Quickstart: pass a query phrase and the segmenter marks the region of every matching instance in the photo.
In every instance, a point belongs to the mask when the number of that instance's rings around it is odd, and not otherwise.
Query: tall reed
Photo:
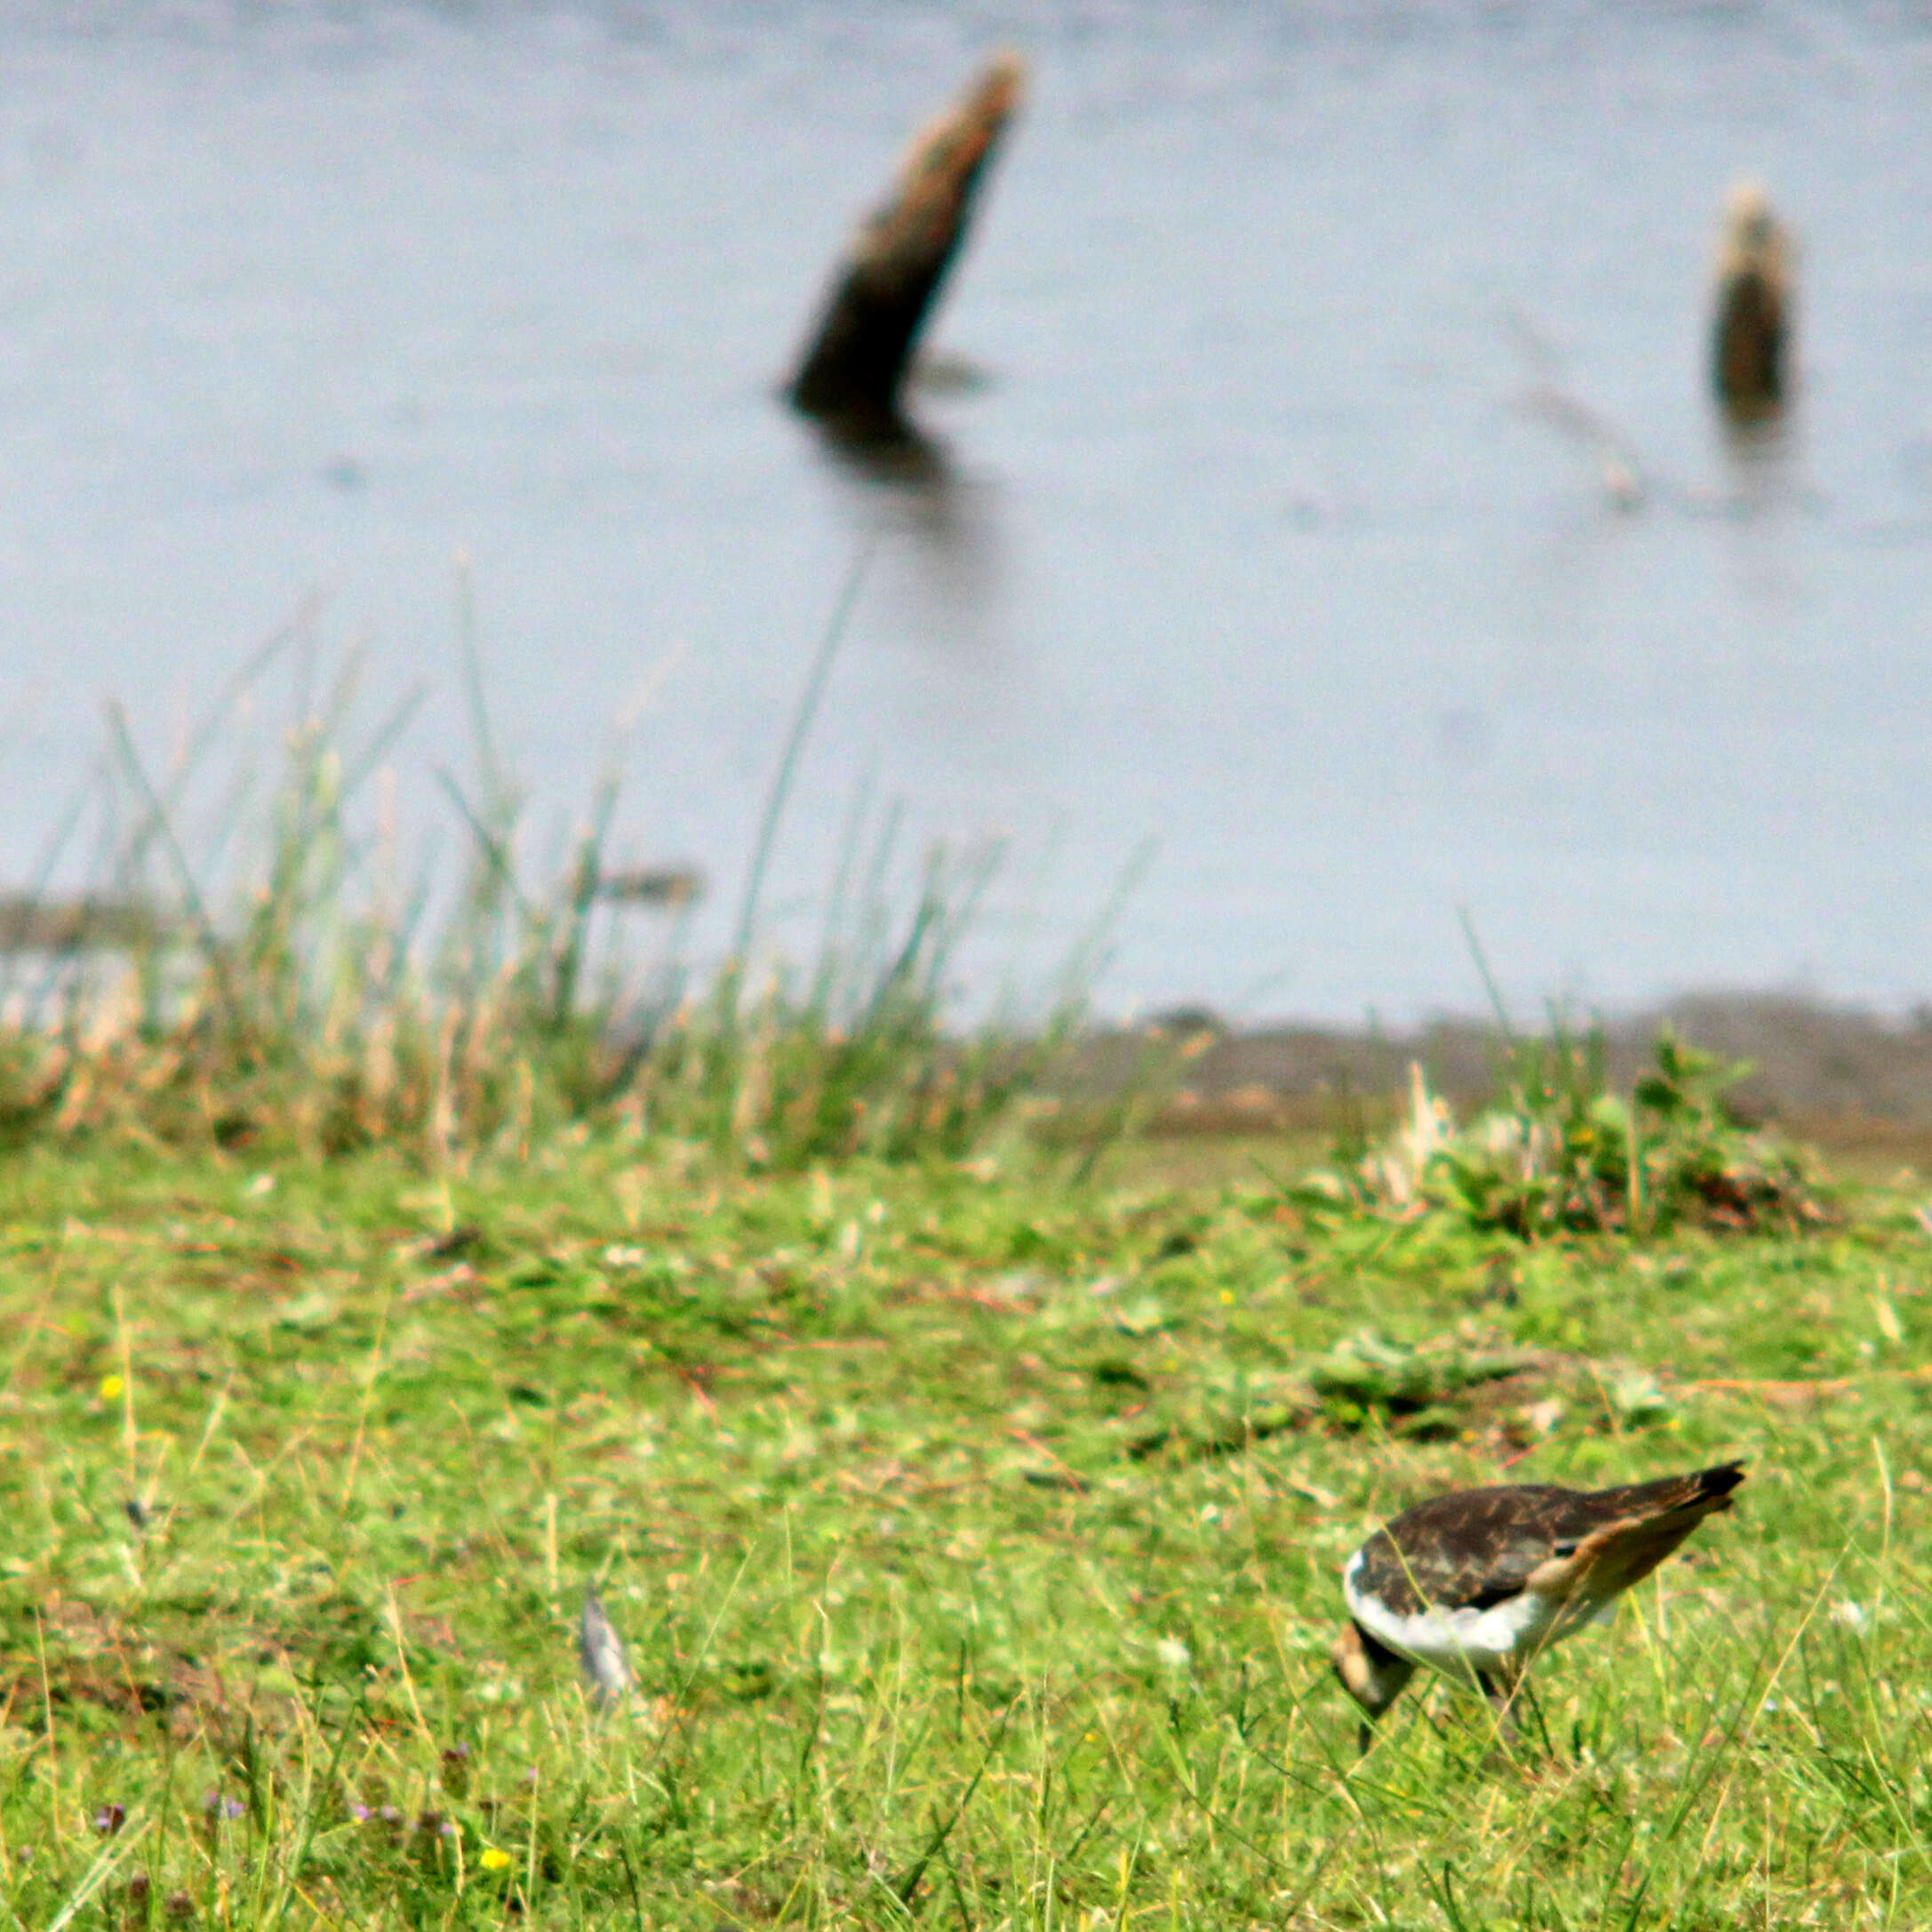
[[[817,957],[803,972],[786,965],[762,929],[762,899],[793,782],[866,573],[861,555],[819,642],[772,779],[729,953],[707,970],[691,963],[686,914],[647,949],[601,890],[623,781],[620,755],[606,761],[561,864],[540,874],[527,864],[528,803],[497,750],[467,567],[459,562],[459,666],[475,763],[469,777],[437,771],[465,855],[452,882],[422,863],[405,890],[393,758],[423,696],[416,691],[365,729],[361,654],[346,651],[317,690],[313,623],[299,620],[249,658],[163,774],[152,770],[123,711],[110,707],[100,799],[116,828],[95,898],[144,912],[115,957],[57,948],[30,978],[8,961],[8,1011],[0,1033],[0,1131],[13,1138],[111,1131],[163,1142],[283,1146],[317,1157],[390,1142],[439,1163],[515,1147],[571,1121],[620,1121],[757,1163],[792,1165],[862,1150],[893,1158],[964,1152],[1042,1077],[1079,1019],[1090,976],[1075,961],[1044,1017],[962,1028],[951,1021],[959,956],[1005,855],[1002,844],[927,854],[909,889],[898,885],[901,814],[860,803],[849,822]],[[296,713],[259,776],[260,728],[235,725],[293,659]],[[191,802],[220,789],[220,815],[198,830]]]

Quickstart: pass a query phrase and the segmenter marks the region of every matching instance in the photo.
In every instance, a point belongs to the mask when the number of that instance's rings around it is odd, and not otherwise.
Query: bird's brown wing
[[[1428,1606],[1484,1608],[1520,1593],[1530,1577],[1565,1539],[1579,1539],[1603,1519],[1578,1513],[1587,1498],[1580,1492],[1551,1486],[1519,1485],[1451,1492],[1417,1505],[1396,1518],[1365,1544],[1355,1585],[1400,1615],[1417,1615]]]

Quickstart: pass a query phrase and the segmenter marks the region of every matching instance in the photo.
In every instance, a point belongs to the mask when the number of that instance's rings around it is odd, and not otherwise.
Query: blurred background
[[[1465,910],[1508,997],[1625,1008],[1700,986],[1779,988],[1902,1010],[1927,991],[1932,930],[1932,15],[1906,5],[924,4],[62,4],[0,3],[1,880],[25,885],[100,752],[102,697],[121,698],[156,770],[249,651],[297,613],[333,649],[365,643],[374,710],[422,683],[430,697],[394,749],[401,814],[464,850],[432,774],[470,759],[458,653],[462,552],[500,752],[560,843],[613,745],[629,745],[611,855],[738,879],[810,658],[859,551],[880,532],[784,821],[766,907],[778,935],[811,930],[857,800],[904,806],[903,849],[1011,837],[965,967],[968,1001],[1064,956],[1150,839],[1098,998],[1114,1014],[1178,1002],[1339,1022],[1481,1006]],[[856,218],[878,199],[911,132],[1002,44],[1028,53],[1033,79],[938,317],[914,408],[938,456],[916,479],[854,468],[775,400]],[[1741,442],[1720,424],[1706,379],[1712,262],[1726,188],[1757,174],[1798,238],[1797,395],[1779,428]],[[693,944],[722,952],[734,908],[720,890],[699,910]]]

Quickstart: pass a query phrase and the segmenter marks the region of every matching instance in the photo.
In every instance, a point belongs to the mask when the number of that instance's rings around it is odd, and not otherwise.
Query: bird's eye
[[[1561,1542],[1553,1545],[1553,1555],[1559,1559],[1566,1559],[1575,1555],[1579,1546],[1576,1540]]]

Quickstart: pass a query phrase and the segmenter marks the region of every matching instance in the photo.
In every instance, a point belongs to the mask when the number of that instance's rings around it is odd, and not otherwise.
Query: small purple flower
[[[359,1824],[367,1823],[374,1814],[367,1806],[355,1802],[349,1807],[349,1815],[354,1821]]]
[[[101,1807],[93,1816],[92,1823],[94,1830],[112,1835],[118,1832],[125,1822],[126,1813],[124,1807],[117,1802],[110,1802]]]
[[[402,1814],[399,1808],[390,1804],[384,1804],[379,1808],[377,1816],[383,1823],[393,1825],[400,1824],[402,1821]]]
[[[240,1800],[212,1792],[204,1795],[202,1804],[202,1809],[214,1820],[233,1820],[240,1818],[244,1814],[245,1807]]]

